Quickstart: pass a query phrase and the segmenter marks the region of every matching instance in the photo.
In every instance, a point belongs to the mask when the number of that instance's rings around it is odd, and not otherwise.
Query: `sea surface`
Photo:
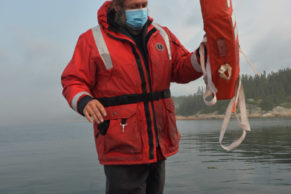
[[[178,121],[178,125],[182,138],[180,144],[180,152],[166,161],[166,177],[165,194],[184,194],[201,193],[230,194],[261,193],[266,194],[291,193],[291,119],[250,119],[252,129],[241,146],[232,152],[227,152],[222,149],[217,141],[222,120],[196,121]],[[64,123],[41,125],[7,126],[0,126],[0,194],[103,194],[105,189],[105,178],[103,168],[98,162],[95,148],[92,128],[90,124],[83,122],[75,122],[71,123]],[[226,144],[241,135],[241,130],[237,128],[235,120],[230,125],[224,140]]]

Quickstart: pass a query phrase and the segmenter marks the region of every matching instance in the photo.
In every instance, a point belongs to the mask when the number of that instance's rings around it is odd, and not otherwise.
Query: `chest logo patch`
[[[164,45],[161,43],[157,43],[156,45],[156,49],[161,52],[164,51]]]

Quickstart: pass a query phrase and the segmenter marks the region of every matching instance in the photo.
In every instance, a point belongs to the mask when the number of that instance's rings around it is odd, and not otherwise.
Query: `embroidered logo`
[[[158,43],[157,42],[156,47],[157,50],[162,52],[163,50],[164,52],[164,45],[160,43]]]

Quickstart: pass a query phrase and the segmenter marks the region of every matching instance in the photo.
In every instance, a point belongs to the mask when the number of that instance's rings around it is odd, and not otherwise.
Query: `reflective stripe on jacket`
[[[157,150],[158,146],[164,159],[178,151],[180,135],[177,129],[175,115],[175,109],[173,101],[168,95],[158,98],[151,98],[157,94],[161,95],[170,88],[170,82],[187,83],[198,78],[202,75],[200,66],[196,58],[196,54],[188,52],[168,29],[155,24],[150,24],[147,29],[144,37],[147,55],[145,59],[135,43],[130,37],[125,34],[112,30],[107,20],[107,13],[111,2],[107,0],[98,12],[98,16],[99,26],[89,30],[80,36],[73,56],[70,62],[65,69],[62,75],[63,94],[72,108],[77,111],[78,103],[83,97],[88,96],[99,99],[121,99],[125,96],[130,96],[139,97],[150,96],[137,102],[106,106],[107,115],[104,119],[108,125],[108,128],[105,135],[99,135],[100,126],[98,127],[96,121],[94,124],[94,135],[96,135],[95,141],[100,163],[106,165],[123,165],[151,163],[157,161]]]

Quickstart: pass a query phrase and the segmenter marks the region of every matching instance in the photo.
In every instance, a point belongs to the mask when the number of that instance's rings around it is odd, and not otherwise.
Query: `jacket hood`
[[[107,18],[108,12],[108,10],[111,4],[111,1],[106,1],[100,8],[98,11],[97,18],[99,25],[102,26],[107,29],[109,27],[108,20],[108,16]]]
[[[108,11],[110,7],[111,3],[111,1],[105,1],[103,5],[102,5],[98,11],[97,17],[99,25],[107,29],[109,28],[110,24],[110,22],[108,20]],[[151,21],[149,22],[153,22],[153,19],[150,17],[147,18]]]

